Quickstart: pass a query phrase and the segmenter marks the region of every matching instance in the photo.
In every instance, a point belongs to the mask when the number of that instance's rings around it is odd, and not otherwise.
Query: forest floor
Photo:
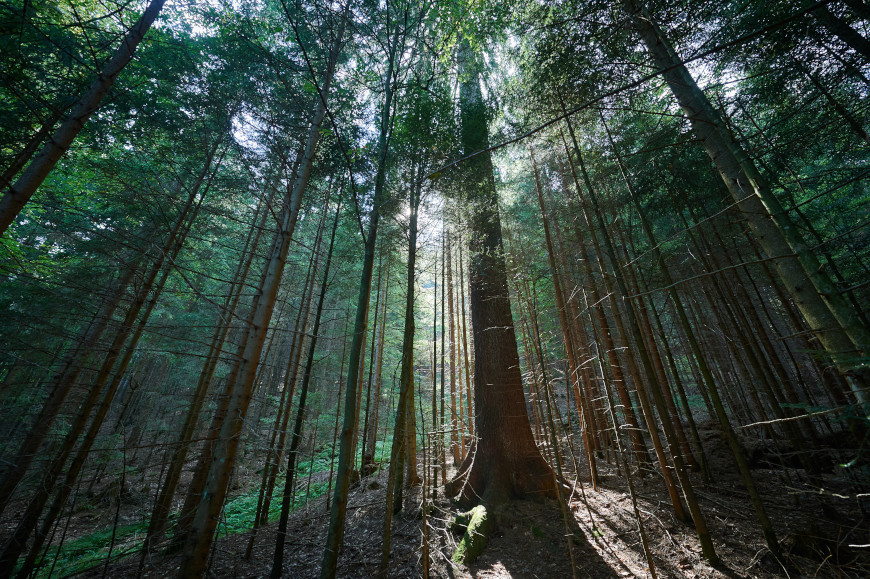
[[[721,563],[714,567],[704,560],[693,525],[675,520],[662,480],[649,476],[636,483],[637,503],[658,576],[691,578],[870,577],[870,527],[854,480],[849,483],[841,467],[828,466],[810,482],[801,468],[789,467],[782,448],[777,458],[768,446],[759,443],[748,448],[755,477],[785,553],[782,563],[772,556],[765,545],[746,494],[716,431],[702,432],[715,482],[704,484],[695,472],[696,490]],[[428,517],[430,576],[440,578],[572,578],[571,561],[573,556],[577,577],[605,578],[651,577],[628,489],[615,467],[600,459],[598,491],[586,483],[576,486],[570,501],[570,518],[566,522],[556,501],[514,501],[498,513],[488,546],[478,560],[469,566],[455,564],[450,559],[460,537],[449,530],[449,522],[459,509],[439,495]],[[363,479],[350,493],[345,539],[337,570],[340,577],[375,577],[381,549],[386,473],[382,471]],[[299,579],[318,576],[328,524],[328,509],[322,497],[291,514],[283,575]],[[220,539],[210,564],[211,577],[266,577],[271,567],[277,525],[271,524],[259,530],[251,560],[243,558],[251,533],[231,534]],[[394,519],[389,577],[423,577],[423,516],[421,487],[407,491],[404,511]],[[179,564],[178,557],[156,556],[147,563],[143,577],[172,577]],[[135,576],[139,565],[137,557],[111,565],[109,575],[116,577]],[[102,576],[102,568],[83,576]]]
[[[804,470],[789,465],[782,450],[778,458],[761,442],[748,448],[756,481],[785,553],[782,563],[772,556],[765,545],[746,494],[717,431],[702,432],[715,482],[704,484],[698,473],[691,474],[720,562],[715,568],[703,559],[694,526],[676,520],[663,483],[658,475],[635,481],[637,505],[659,577],[691,578],[870,577],[870,518],[864,514],[866,496],[842,468],[830,464],[810,482]],[[514,501],[498,512],[488,545],[479,559],[469,566],[454,564],[450,559],[461,536],[450,531],[450,520],[460,510],[439,494],[428,514],[430,578],[596,578],[651,577],[627,485],[614,466],[599,459],[599,488],[594,491],[582,471],[570,501],[570,516],[566,522],[556,501]],[[338,577],[375,577],[380,556],[384,508],[385,470],[364,478],[350,493],[345,538],[338,568]],[[327,504],[322,496],[291,513],[282,576],[296,579],[318,577],[328,524]],[[271,568],[277,524],[272,523],[260,529],[250,561],[244,558],[251,531],[222,535],[213,552],[208,574],[213,577],[253,578],[267,576]],[[421,486],[406,491],[405,508],[394,520],[389,577],[423,577],[423,515]],[[101,564],[76,575],[80,577],[138,577],[140,556],[113,559],[107,569]],[[174,577],[180,564],[179,556],[153,555],[146,563],[140,576],[152,578]],[[69,525],[69,540],[87,533],[98,512],[84,512]],[[119,511],[109,507],[99,518],[104,522],[118,515],[120,528],[136,516],[127,506]],[[119,533],[114,543],[116,556],[125,550],[125,543],[135,539]],[[62,566],[55,569],[54,576],[65,576]],[[572,557],[577,575],[572,575]]]

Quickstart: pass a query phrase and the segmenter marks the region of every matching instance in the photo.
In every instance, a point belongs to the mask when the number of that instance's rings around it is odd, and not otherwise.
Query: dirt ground
[[[716,433],[704,433],[715,480],[704,485],[698,473],[691,474],[720,562],[715,567],[703,559],[694,526],[676,520],[662,481],[652,474],[636,482],[637,507],[658,577],[693,578],[870,577],[870,526],[864,512],[868,495],[856,490],[860,485],[839,467],[829,467],[809,480],[804,471],[772,459],[763,450],[750,448],[754,475],[785,554],[781,561],[772,556],[766,547],[747,496]],[[434,578],[554,578],[569,577],[612,578],[653,576],[643,551],[637,518],[625,481],[614,465],[599,460],[600,488],[593,490],[581,471],[569,502],[570,516],[564,518],[557,502],[515,501],[497,512],[488,546],[478,560],[466,567],[450,561],[459,537],[449,530],[449,522],[459,510],[439,494],[427,513],[428,575]],[[338,577],[376,577],[383,525],[385,472],[380,472],[364,479],[350,493],[345,540],[338,567]],[[321,499],[292,514],[282,576],[292,578],[318,577],[328,523],[327,504]],[[407,492],[404,511],[394,519],[389,577],[423,577],[423,491],[418,487]],[[243,559],[250,533],[242,533],[222,538],[215,548],[209,570],[210,577],[252,578],[266,576],[270,572],[275,534],[275,524],[260,529],[251,560]],[[179,564],[178,557],[155,556],[146,563],[144,578],[173,576]],[[109,568],[109,577],[136,576],[138,560],[120,561]],[[90,577],[102,576],[102,569],[83,575]]]

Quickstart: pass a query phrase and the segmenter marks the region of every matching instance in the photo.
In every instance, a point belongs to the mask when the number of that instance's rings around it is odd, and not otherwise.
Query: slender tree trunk
[[[165,0],[152,0],[138,21],[126,34],[121,44],[99,73],[89,88],[72,108],[68,116],[12,186],[4,194],[0,204],[0,236],[2,236],[13,221],[70,146],[88,119],[98,108],[103,98],[110,89],[121,72],[132,59],[136,49],[164,6]]]
[[[375,458],[379,419],[379,413],[381,405],[381,394],[383,381],[382,375],[386,327],[387,309],[388,304],[390,276],[392,259],[388,256],[387,271],[387,275],[385,279],[383,301],[378,339],[377,352],[375,363],[375,386],[374,403],[372,411],[370,430],[370,448],[372,460]]]
[[[315,113],[309,128],[307,140],[293,189],[279,217],[279,229],[270,252],[248,322],[245,336],[239,348],[237,362],[227,380],[233,385],[226,416],[216,441],[206,487],[196,511],[186,547],[184,561],[180,567],[179,577],[201,577],[205,571],[215,530],[227,493],[242,429],[252,395],[252,389],[282,276],[303,196],[308,184],[321,131],[321,125],[326,113],[326,103],[342,44],[347,16],[346,12],[340,17],[339,26],[331,50]]]
[[[819,265],[818,261],[800,237],[798,231],[749,158],[730,137],[718,115],[664,35],[638,0],[623,0],[623,6],[633,26],[640,36],[684,112],[689,118],[694,130],[765,251],[774,261],[774,266],[787,289],[822,344],[842,372],[849,377],[856,399],[863,404],[866,398],[862,387],[867,385],[870,368],[855,365],[851,360],[856,356],[867,356],[870,352],[870,333]]]
[[[351,457],[351,478],[359,478],[359,471],[353,472],[356,467],[357,453],[360,425],[360,417],[362,408],[363,392],[363,384],[365,373],[365,354],[367,346],[368,335],[367,331],[362,335],[361,350],[358,373],[358,383],[356,389],[354,429],[352,443],[353,453]],[[364,325],[367,329],[369,325],[369,315],[370,311],[367,308]],[[376,338],[376,333],[374,327],[372,330],[372,343]],[[372,345],[372,353],[374,349],[374,345]],[[370,368],[372,366],[370,357]]]
[[[302,436],[302,428],[305,417],[306,403],[314,362],[315,351],[317,343],[324,303],[329,283],[329,273],[341,209],[340,191],[339,198],[336,206],[335,215],[322,281],[307,358],[300,389],[300,395],[290,448],[288,454],[288,463],[278,529],[272,567],[270,575],[273,579],[278,579],[282,575],[284,546],[286,538],[296,467],[296,456]]]
[[[463,357],[465,373],[466,407],[468,423],[469,441],[474,437],[474,423],[472,401],[472,391],[471,387],[473,374],[474,374],[472,365],[470,364],[467,334],[466,321],[465,283],[464,276],[465,264],[462,237],[460,237],[459,250],[460,297],[461,303],[461,338],[463,350]]]
[[[445,417],[446,381],[446,334],[447,326],[445,322],[446,318],[446,309],[445,305],[447,284],[446,279],[446,236],[444,230],[444,220],[442,215],[441,273],[441,337],[440,374],[439,421],[441,429],[438,436],[439,446],[440,471],[443,485],[447,485],[446,438],[446,433],[445,427],[449,429]]]
[[[407,488],[421,485],[423,481],[417,471],[417,424],[414,404],[415,398],[415,377],[414,365],[412,362],[410,370],[410,380],[406,394],[407,400],[405,404],[407,419],[405,427],[405,435],[406,439],[404,453],[406,457],[405,466],[404,483]],[[411,190],[411,220],[409,220],[409,272],[416,269],[417,236],[419,208],[422,195],[422,186],[421,179],[423,168],[422,162],[417,168],[417,175]],[[400,373],[400,395],[399,406],[401,406],[401,389],[405,384]],[[416,287],[412,282],[410,291],[416,300]],[[395,502],[401,503],[401,490],[399,496]],[[411,313],[413,319],[413,305],[414,301],[412,298],[411,303],[412,308]],[[413,337],[412,339],[411,353],[413,357]],[[406,311],[408,298],[406,292]],[[424,426],[421,416],[421,428]]]
[[[456,335],[454,303],[452,256],[452,246],[449,232],[446,232],[446,277],[447,307],[449,339],[448,341],[449,349],[448,361],[449,365],[449,377],[451,405],[450,410],[451,419],[450,438],[450,447],[455,467],[461,462],[461,455],[458,434],[460,427],[459,415],[457,411],[456,362]]]
[[[432,346],[431,372],[432,378],[432,427],[430,441],[434,442],[434,446],[431,454],[433,501],[437,487],[437,470],[440,468],[438,460],[440,445],[440,436],[439,432],[441,427],[438,417],[437,406],[437,380],[438,338],[437,332],[438,326],[438,273],[437,246],[436,253],[433,263],[433,295]]]
[[[409,242],[401,369],[400,374],[400,389],[394,428],[386,493],[382,550],[378,574],[385,577],[389,563],[392,516],[402,509],[402,487],[401,480],[402,466],[400,458],[403,451],[409,454],[415,450],[406,443],[412,437],[416,437],[415,431],[407,432],[413,423],[414,355],[415,320],[414,315],[418,214],[421,194],[419,176],[422,171],[418,168],[415,183],[411,188],[410,205],[411,210],[408,233]],[[416,468],[413,469],[413,477],[417,477]]]
[[[466,438],[465,433],[467,429],[465,421],[465,413],[464,408],[467,403],[463,395],[461,348],[459,332],[461,331],[461,324],[458,316],[462,314],[459,309],[459,289],[456,283],[452,283],[451,288],[451,295],[455,305],[454,310],[454,316],[451,316],[451,322],[454,326],[454,331],[451,333],[454,340],[454,347],[453,366],[455,374],[456,388],[456,412],[457,416],[456,420],[457,426],[458,447],[459,457],[455,464],[457,464],[463,460],[467,453],[466,446]],[[451,262],[455,256],[455,250],[451,250]]]
[[[374,315],[370,353],[369,358],[369,367],[366,391],[365,413],[362,428],[362,441],[361,445],[363,451],[360,470],[361,477],[374,472],[374,457],[376,446],[376,433],[370,434],[369,422],[371,406],[371,399],[372,381],[374,377],[374,369],[376,365],[376,360],[381,343],[379,334],[380,326],[381,299],[384,293],[383,262],[384,247],[382,247],[378,257],[377,289],[375,299]],[[356,441],[353,446],[356,447]]]
[[[353,465],[355,450],[354,433],[357,429],[358,417],[354,411],[356,405],[363,339],[366,330],[381,206],[389,200],[385,189],[389,136],[392,125],[393,100],[396,88],[396,76],[399,64],[396,59],[402,54],[405,40],[403,35],[400,48],[400,25],[396,23],[391,42],[388,46],[388,62],[383,84],[385,89],[383,106],[380,115],[373,203],[369,216],[353,336],[350,352],[349,371],[346,383],[344,420],[340,440],[339,462],[337,470],[337,478],[331,507],[328,533],[321,566],[321,579],[329,579],[335,576],[339,552],[343,542],[350,476]],[[407,13],[404,21],[407,25]]]
[[[338,378],[338,387],[336,395],[337,404],[335,420],[333,429],[332,452],[330,456],[330,470],[327,493],[326,494],[326,512],[330,509],[334,471],[335,455],[339,430],[339,419],[341,412],[341,405],[343,385],[344,384],[343,377],[346,356],[349,319],[346,316],[342,338],[342,345],[341,366]]]

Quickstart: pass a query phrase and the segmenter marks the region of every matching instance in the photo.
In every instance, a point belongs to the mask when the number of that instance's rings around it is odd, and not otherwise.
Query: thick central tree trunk
[[[477,438],[471,451],[460,466],[458,475],[446,486],[447,495],[458,496],[462,502],[493,504],[514,498],[557,495],[553,474],[535,445],[526,406],[509,298],[500,222],[491,157],[486,152],[469,160],[464,168],[466,203],[470,216],[470,306],[473,341],[476,358],[474,381],[474,428]],[[486,149],[489,142],[485,106],[482,98],[478,60],[466,43],[460,54],[460,105],[462,144],[466,154]]]

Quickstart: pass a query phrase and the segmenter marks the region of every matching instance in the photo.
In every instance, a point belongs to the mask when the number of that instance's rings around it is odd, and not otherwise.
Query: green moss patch
[[[485,506],[480,505],[467,512],[457,515],[451,525],[455,532],[464,528],[465,531],[452,558],[454,562],[467,565],[473,562],[483,551],[487,543],[491,524]]]

